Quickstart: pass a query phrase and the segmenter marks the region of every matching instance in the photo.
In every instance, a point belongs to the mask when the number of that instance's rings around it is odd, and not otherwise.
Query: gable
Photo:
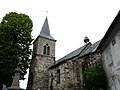
[[[106,33],[101,41],[100,45],[98,46],[97,50],[99,50],[103,51],[104,48],[108,45],[111,40],[116,34],[117,33],[119,32],[120,28],[120,10],[117,15],[108,29]]]

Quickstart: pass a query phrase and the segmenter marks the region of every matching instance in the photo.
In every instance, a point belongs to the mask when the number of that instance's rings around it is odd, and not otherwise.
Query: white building
[[[102,55],[103,65],[106,73],[108,84],[108,90],[120,90],[120,10],[119,12],[113,21],[105,35],[101,41],[100,46],[99,44],[98,50],[100,50]]]

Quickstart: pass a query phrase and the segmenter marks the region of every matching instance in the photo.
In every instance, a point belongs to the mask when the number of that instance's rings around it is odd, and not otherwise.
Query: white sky
[[[51,35],[57,40],[56,45],[56,60],[60,58],[74,50],[80,47],[85,44],[84,43],[83,40],[85,36],[88,36],[91,42],[93,43],[101,39],[104,35],[110,25],[117,14],[120,8],[120,0],[0,0],[0,20],[2,20],[2,17],[5,16],[6,13],[12,12],[23,13],[29,16],[33,21],[34,27],[33,25],[33,30],[32,34],[34,39],[37,37],[40,32],[45,19],[46,15],[48,16],[48,19]],[[23,89],[24,88],[26,87],[27,83],[26,81],[20,83],[20,85]],[[46,14],[46,11],[48,11],[48,14]]]

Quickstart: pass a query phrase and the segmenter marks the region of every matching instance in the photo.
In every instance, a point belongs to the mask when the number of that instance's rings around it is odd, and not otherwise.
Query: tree
[[[5,85],[10,86],[12,81],[12,77],[14,74],[16,68],[18,64],[19,63],[20,63],[19,66],[21,70],[20,79],[24,80],[24,75],[28,72],[26,71],[29,67],[29,66],[31,59],[29,58],[31,54],[31,50],[30,47],[31,43],[33,40],[31,35],[33,24],[31,19],[27,15],[23,14],[19,14],[15,12],[10,12],[10,13],[5,15],[2,20],[0,24],[0,84],[7,84]]]
[[[84,80],[85,86],[86,89],[89,90],[101,90],[99,89],[107,90],[106,87],[107,86],[106,83],[106,78],[104,70],[102,66],[103,65],[95,65],[94,67],[85,69],[83,73]]]

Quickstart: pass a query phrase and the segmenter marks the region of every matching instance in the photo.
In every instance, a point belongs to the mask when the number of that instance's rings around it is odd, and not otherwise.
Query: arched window
[[[44,49],[43,54],[46,54],[47,47],[45,46],[47,45],[44,45]]]
[[[50,53],[50,47],[48,45],[47,50],[47,55],[51,54]]]
[[[43,54],[48,55],[50,55],[50,48],[47,43],[45,46],[44,44],[44,49]]]
[[[60,69],[58,69],[57,72],[57,83],[60,83]]]

